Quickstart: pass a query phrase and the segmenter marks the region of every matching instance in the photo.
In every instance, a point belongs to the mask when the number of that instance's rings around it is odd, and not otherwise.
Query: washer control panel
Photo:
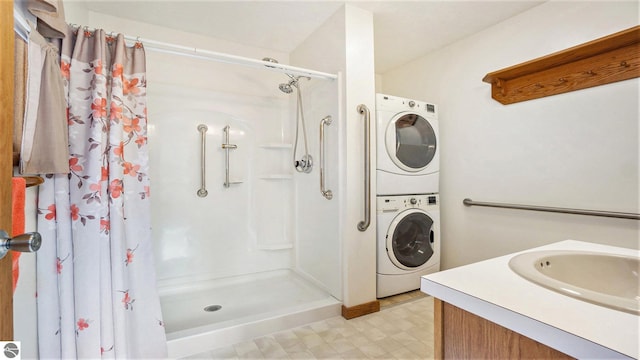
[[[409,195],[387,196],[377,196],[377,212],[390,212],[412,208],[426,208],[431,206],[435,206],[439,204],[439,194],[423,194],[419,195]]]
[[[383,94],[376,94],[376,110],[383,110],[406,111],[421,113],[427,116],[434,116],[437,112],[437,105],[421,101],[414,100]]]

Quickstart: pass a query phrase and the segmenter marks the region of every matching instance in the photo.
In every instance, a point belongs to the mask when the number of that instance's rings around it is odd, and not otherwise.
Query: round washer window
[[[412,268],[418,267],[424,264],[430,259],[433,254],[433,230],[432,232],[433,220],[424,213],[416,212],[406,216],[398,223],[393,232],[391,244],[393,255],[399,263],[407,267]]]
[[[422,116],[415,114],[404,114],[394,122],[393,129],[395,133],[395,147],[387,148],[393,160],[397,165],[406,167],[407,171],[418,171],[424,169],[431,162],[435,155],[437,146],[436,141],[436,135],[434,130],[430,123]]]

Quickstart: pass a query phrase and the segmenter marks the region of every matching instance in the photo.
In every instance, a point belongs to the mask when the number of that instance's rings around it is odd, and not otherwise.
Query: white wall
[[[639,80],[635,79],[540,99],[504,106],[490,98],[490,85],[480,81],[485,74],[623,30],[638,24],[639,2],[561,2],[551,1],[387,73],[382,74],[382,92],[437,103],[440,107],[441,183],[443,268],[449,268],[508,253],[565,239],[573,239],[634,248],[639,246],[639,221],[463,206],[462,200],[468,197],[475,200],[631,212],[639,212],[639,125]]]

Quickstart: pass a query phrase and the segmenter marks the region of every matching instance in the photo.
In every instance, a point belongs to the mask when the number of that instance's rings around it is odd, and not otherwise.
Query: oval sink
[[[638,275],[640,271],[640,258],[627,256],[593,252],[549,250],[528,252],[517,255],[510,259],[509,266],[515,273],[532,282],[549,289],[578,299],[617,310],[640,315],[640,285]]]

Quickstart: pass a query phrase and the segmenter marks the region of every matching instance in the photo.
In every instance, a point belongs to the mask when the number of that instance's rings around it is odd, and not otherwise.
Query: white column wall
[[[611,34],[638,25],[639,3],[635,1],[617,2],[562,2],[550,1],[487,29],[382,75],[382,87],[385,93],[434,102],[440,106],[442,267],[446,269],[488,258],[565,239],[574,239],[611,245],[638,248],[639,237],[639,221],[463,206],[462,200],[468,197],[475,200],[631,212],[639,212],[639,80],[635,79],[504,106],[490,98],[490,85],[481,81],[485,74]]]
[[[376,187],[375,166],[376,162],[375,141],[375,81],[374,56],[373,13],[351,6],[345,6],[346,20],[346,56],[345,91],[346,147],[343,153],[346,158],[345,181],[346,198],[343,229],[344,252],[345,306],[349,307],[373,301],[375,300],[376,284]],[[371,189],[369,201],[371,205],[371,222],[369,227],[364,233],[357,230],[357,224],[363,220],[364,184],[363,161],[363,151],[371,151],[369,176],[371,180]],[[371,112],[370,131],[370,149],[364,149],[363,118],[356,109],[359,104],[365,104]]]

